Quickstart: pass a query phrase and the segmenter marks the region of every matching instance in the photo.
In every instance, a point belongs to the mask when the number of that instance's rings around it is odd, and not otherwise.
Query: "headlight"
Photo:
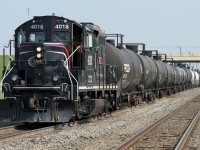
[[[41,47],[37,47],[36,50],[37,52],[41,52],[42,50],[42,48]]]
[[[12,81],[16,81],[18,79],[18,75],[12,75],[11,79],[12,77]]]
[[[59,77],[56,75],[53,76],[53,80],[54,82],[58,81]]]
[[[42,57],[42,54],[40,53],[39,52],[36,56],[38,59]]]

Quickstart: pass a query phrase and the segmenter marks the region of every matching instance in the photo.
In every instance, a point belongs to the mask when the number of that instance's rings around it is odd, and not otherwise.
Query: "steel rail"
[[[7,132],[10,131],[8,132],[16,130],[16,127],[19,125],[12,125],[14,126],[10,126],[2,127],[0,129],[0,136],[5,133],[9,133]]]
[[[0,136],[0,143],[4,143],[17,140],[22,139],[24,139],[24,137],[34,137],[36,135],[46,134],[47,133],[55,130],[58,125],[54,125],[54,126],[47,127],[43,127],[38,129],[28,130],[22,130],[20,133],[20,130],[17,132],[6,134],[2,136]]]
[[[187,129],[186,130],[176,146],[174,150],[180,150],[184,148],[187,142],[189,137],[194,130],[200,119],[200,110],[191,122]]]

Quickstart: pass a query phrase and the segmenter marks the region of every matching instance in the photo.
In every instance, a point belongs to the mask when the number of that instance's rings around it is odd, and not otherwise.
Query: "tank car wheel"
[[[159,91],[156,91],[156,98],[159,98]]]
[[[163,92],[161,90],[159,93],[159,98],[163,98]]]
[[[169,90],[169,95],[172,95],[172,89]]]
[[[150,92],[148,95],[148,101],[152,101],[153,99],[152,94]]]
[[[173,92],[173,94],[176,94],[176,91],[174,87]]]
[[[169,90],[171,89],[167,90],[167,96],[170,96],[171,94],[171,90]]]
[[[144,92],[143,99],[145,101],[149,100],[148,99],[148,93],[146,92]]]
[[[152,95],[154,101],[156,98],[156,94],[154,93]]]

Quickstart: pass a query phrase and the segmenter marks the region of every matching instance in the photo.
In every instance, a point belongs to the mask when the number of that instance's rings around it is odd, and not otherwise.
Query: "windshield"
[[[29,36],[29,41],[32,42],[44,42],[46,37],[45,38],[45,33],[43,32],[31,32]]]
[[[53,41],[58,42],[63,42],[70,41],[71,37],[70,33],[65,31],[66,32],[54,32],[53,35]]]

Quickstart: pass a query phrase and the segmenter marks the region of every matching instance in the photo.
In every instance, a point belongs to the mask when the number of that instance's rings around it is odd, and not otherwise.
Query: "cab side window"
[[[26,41],[26,32],[24,31],[19,31],[17,34],[17,44],[18,48],[21,43]]]

